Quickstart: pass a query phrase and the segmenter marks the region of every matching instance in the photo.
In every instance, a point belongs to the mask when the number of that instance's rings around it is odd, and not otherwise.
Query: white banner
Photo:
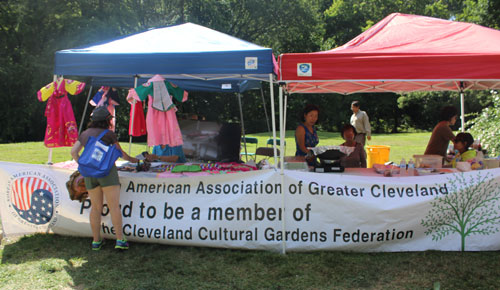
[[[500,222],[500,168],[466,173],[411,177],[360,176],[335,173],[314,173],[285,170],[283,189],[279,172],[268,170],[207,176],[189,176],[177,178],[158,178],[157,174],[120,172],[121,188],[120,204],[123,217],[123,230],[128,240],[179,245],[253,249],[281,250],[284,245],[287,251],[338,250],[370,252],[385,251],[413,251],[436,250],[461,251],[500,250],[500,234],[497,229]],[[54,232],[62,235],[91,236],[89,221],[90,199],[81,203],[70,200],[65,185],[72,171],[48,166],[0,162],[0,211],[4,231],[7,235],[40,232]],[[114,230],[106,207],[104,207],[101,229],[105,237],[114,238]]]

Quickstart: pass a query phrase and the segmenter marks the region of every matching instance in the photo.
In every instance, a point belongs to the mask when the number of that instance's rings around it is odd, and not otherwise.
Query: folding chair
[[[268,157],[266,158],[274,157],[274,151],[272,147],[260,147],[256,149],[256,151],[255,155],[264,156]],[[280,154],[280,150],[278,148],[277,150],[277,156],[281,155]]]
[[[258,145],[258,139],[254,137],[242,137],[241,140],[242,149],[240,153],[241,156],[246,155],[248,161],[248,156],[255,156]],[[249,148],[248,144],[251,144],[252,150],[249,150]],[[245,148],[245,144],[246,146],[246,151]]]
[[[269,138],[266,143],[267,147],[258,147],[256,150],[256,155],[265,156],[269,157],[267,158],[274,157],[273,143],[273,139],[271,138]],[[281,146],[280,145],[280,141],[281,140],[277,139],[276,140],[277,147]],[[277,156],[281,155],[280,154],[280,150],[281,149],[277,148]]]
[[[269,138],[266,143],[267,145],[267,147],[272,146],[273,146],[273,139],[271,138]],[[276,139],[276,146],[279,147],[280,147],[280,139]],[[286,140],[284,143],[285,151],[286,153]]]

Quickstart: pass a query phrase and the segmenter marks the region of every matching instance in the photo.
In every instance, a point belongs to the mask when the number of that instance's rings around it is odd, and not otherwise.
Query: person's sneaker
[[[99,251],[102,247],[104,243],[104,240],[102,240],[98,242],[93,241],[92,244],[92,250],[97,251]]]
[[[116,240],[115,250],[116,249],[123,250],[127,250],[129,249],[129,245],[127,241],[128,240],[122,239],[124,240]]]

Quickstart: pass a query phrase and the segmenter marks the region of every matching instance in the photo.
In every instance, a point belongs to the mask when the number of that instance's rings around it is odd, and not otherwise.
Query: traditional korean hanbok
[[[172,97],[179,101],[186,101],[188,93],[182,89],[175,86],[157,74],[146,83],[134,89],[138,98],[142,101],[148,98],[148,110],[146,118],[146,124],[148,136],[148,146],[164,145],[168,145],[172,147],[183,145],[183,141],[176,115],[177,110],[172,101]]]
[[[111,88],[103,85],[89,102],[93,106],[97,107],[101,106],[105,106],[113,117],[115,117],[115,107],[119,105],[119,98],[118,93],[115,88]],[[111,118],[111,124],[110,129],[115,132],[115,118]]]
[[[59,79],[47,85],[39,90],[37,94],[38,100],[42,102],[47,101],[45,113],[47,120],[47,124],[44,142],[45,146],[50,148],[55,147],[59,147],[72,146],[77,141],[78,135],[78,130],[72,107],[67,95],[68,94],[76,95],[82,92],[85,86],[85,83],[67,79],[59,78]]]
[[[139,99],[133,88],[131,88],[127,96],[127,100],[131,106],[130,110],[129,127],[129,135],[136,137],[142,136],[147,134],[146,123],[144,115],[143,102],[139,100]],[[136,101],[135,106],[133,104],[134,100]]]

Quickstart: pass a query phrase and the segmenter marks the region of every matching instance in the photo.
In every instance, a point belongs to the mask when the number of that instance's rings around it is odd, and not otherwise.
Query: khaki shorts
[[[104,177],[100,178],[90,177],[86,177],[84,178],[86,189],[89,190],[93,189],[99,186],[104,187],[117,185],[121,185],[120,184],[118,173],[116,166],[113,166],[108,175]]]

